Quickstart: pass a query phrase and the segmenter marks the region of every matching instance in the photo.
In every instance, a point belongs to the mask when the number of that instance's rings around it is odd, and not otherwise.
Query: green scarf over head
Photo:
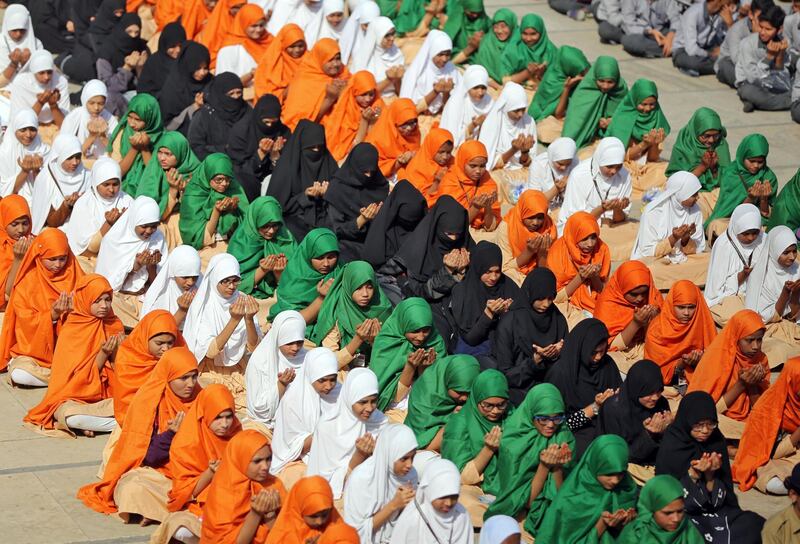
[[[207,223],[217,202],[227,197],[236,197],[240,200],[236,208],[220,214],[216,230],[220,235],[230,238],[241,223],[249,204],[245,192],[234,176],[235,176],[231,159],[225,153],[212,153],[205,158],[186,187],[181,200],[181,211],[179,223],[179,227],[183,243],[189,245],[199,250],[203,248],[203,241]],[[230,181],[228,187],[224,193],[219,193],[211,187],[210,182],[214,177],[221,174],[225,175]]]
[[[502,83],[502,79],[504,75],[503,65],[503,61],[504,52],[509,48],[513,47],[514,43],[520,39],[517,33],[517,18],[513,11],[507,8],[501,8],[494,15],[491,21],[491,25],[499,23],[505,23],[511,31],[506,41],[500,41],[497,37],[492,29],[482,38],[479,49],[472,57],[470,61],[473,64],[478,64],[484,66],[487,70],[491,78],[498,83]]]
[[[549,38],[543,18],[537,14],[531,13],[524,16],[521,20],[518,33],[513,42],[506,47],[503,54],[503,76],[511,76],[527,68],[529,63],[548,63],[548,71],[556,59],[558,49]],[[531,46],[525,45],[520,36],[525,29],[535,29],[540,35],[540,39]]]
[[[409,355],[418,349],[434,348],[438,358],[447,354],[444,342],[433,323],[433,315],[429,303],[420,297],[411,297],[400,302],[383,325],[373,344],[371,356],[370,368],[376,373],[379,384],[378,408],[384,412],[393,401],[396,394],[400,376]],[[416,347],[405,337],[406,333],[417,331],[424,328],[430,329],[430,333],[421,346]]]
[[[701,144],[698,137],[708,130],[716,130],[720,131],[721,136],[713,148],[717,152],[719,168],[716,175],[710,170],[705,171],[699,178],[702,186],[701,191],[707,192],[719,187],[722,168],[730,164],[731,160],[728,144],[726,139],[727,133],[718,114],[713,109],[702,107],[696,110],[688,122],[679,132],[671,153],[666,175],[669,176],[679,171],[691,171],[699,165],[704,154],[709,149]]]
[[[447,20],[442,30],[449,35],[453,42],[453,46],[452,53],[454,56],[466,47],[469,37],[475,33],[481,31],[485,33],[484,39],[491,29],[491,21],[485,11],[483,0],[448,0],[446,8]],[[481,13],[475,20],[470,20],[466,15],[465,11],[469,11],[475,13]]]
[[[388,319],[392,312],[391,303],[381,288],[378,282],[372,265],[364,261],[352,261],[342,267],[341,272],[325,298],[322,305],[310,338],[316,345],[321,345],[322,341],[333,328],[337,326],[340,337],[339,347],[344,348],[355,335],[356,328],[367,319],[378,319],[382,324]],[[366,283],[370,283],[374,289],[373,295],[367,308],[363,308],[354,302],[352,297],[353,293]],[[368,344],[364,343],[361,349],[369,348]]]
[[[663,129],[667,136],[670,131],[670,126],[658,102],[658,92],[655,82],[647,79],[639,79],[634,83],[614,114],[612,121],[607,130],[606,135],[619,138],[627,148],[631,141],[641,142],[644,135],[654,129]],[[655,97],[656,105],[654,109],[647,113],[641,113],[636,107],[649,97]]]
[[[661,528],[653,518],[653,514],[662,509],[675,500],[684,498],[684,490],[682,484],[671,475],[657,475],[649,480],[642,489],[637,506],[638,515],[635,519],[626,525],[616,542],[622,544],[701,544],[706,541],[686,515],[675,531],[669,532]]]
[[[425,14],[425,7],[427,3],[425,0],[403,0],[398,11],[398,2],[395,0],[377,0],[381,15],[390,18],[394,22],[396,30],[398,34],[404,34],[416,30]]]
[[[504,426],[499,452],[497,456],[497,497],[485,514],[485,519],[498,514],[505,514],[515,517],[520,513],[528,510],[524,527],[531,535],[536,536],[544,515],[558,491],[552,473],[548,475],[543,490],[528,508],[531,482],[538,468],[540,452],[552,444],[560,445],[566,443],[574,453],[576,447],[575,439],[566,422],[561,424],[552,437],[547,438],[540,434],[534,424],[534,417],[560,415],[565,413],[565,404],[559,391],[553,384],[543,383],[533,387],[527,394],[523,402],[508,418]],[[575,462],[570,462],[565,468],[570,469]]]
[[[137,188],[136,196],[148,196],[158,202],[160,211],[163,215],[168,203],[169,183],[167,177],[167,172],[162,169],[157,157],[158,149],[167,148],[177,159],[176,171],[188,181],[200,166],[199,160],[191,149],[187,139],[180,132],[168,131],[161,136],[153,150],[153,154],[143,173]]]
[[[311,258],[318,258],[328,253],[340,251],[337,236],[328,228],[317,228],[310,231],[297,247],[281,277],[277,287],[277,301],[270,309],[268,317],[270,322],[283,310],[301,310],[305,308],[318,296],[317,285],[321,280],[335,279],[339,275],[341,268],[337,262],[336,267],[324,276],[311,265]],[[307,330],[307,338],[311,331],[312,325],[308,325]]]
[[[454,462],[460,471],[480,452],[484,445],[484,436],[495,426],[503,427],[508,420],[511,406],[500,421],[492,422],[481,414],[478,404],[491,397],[509,399],[508,381],[503,373],[493,368],[481,372],[473,383],[468,400],[462,410],[452,415],[446,423],[441,452],[443,457]],[[483,472],[483,482],[481,486],[484,493],[496,494],[500,489],[497,477],[497,455],[493,455]]]
[[[713,211],[705,223],[706,227],[713,220],[721,218],[729,218],[735,208],[747,198],[747,190],[758,181],[769,181],[772,190],[769,199],[770,207],[774,202],[777,194],[778,182],[774,172],[768,167],[766,159],[763,167],[754,174],[751,174],[744,164],[745,159],[756,157],[767,157],[769,152],[769,144],[766,138],[760,134],[750,134],[741,141],[737,149],[735,161],[729,164],[721,169],[720,194]]]
[[[468,355],[451,355],[439,358],[416,379],[409,395],[409,410],[404,423],[414,431],[420,447],[425,447],[431,442],[441,427],[446,424],[457,405],[448,394],[448,390],[459,392],[469,392],[474,381],[480,372],[480,365],[475,357]]]
[[[595,525],[604,511],[613,512],[619,509],[626,509],[634,507],[636,503],[637,487],[627,471],[629,451],[627,443],[619,435],[600,435],[593,441],[564,482],[555,498],[545,514],[536,537],[543,542],[565,544],[581,544],[598,542]],[[601,475],[609,475],[624,473],[622,481],[611,491],[606,490],[596,478]],[[607,532],[598,541],[610,544],[614,542],[614,537]]]
[[[590,63],[581,50],[571,46],[561,46],[556,53],[554,61],[549,65],[539,85],[527,112],[538,122],[553,114],[557,108],[566,78],[578,76],[590,67]]]
[[[617,60],[609,56],[599,56],[584,78],[578,85],[571,97],[567,109],[562,135],[574,139],[579,149],[591,143],[595,139],[606,135],[604,131],[599,128],[598,123],[601,118],[613,117],[618,106],[622,101],[628,91],[625,80],[621,77]],[[602,79],[612,80],[616,82],[615,86],[608,92],[602,92],[597,85],[597,81]]]
[[[164,131],[160,107],[156,99],[151,94],[141,93],[133,97],[128,104],[127,113],[120,120],[111,135],[107,148],[107,152],[112,152],[114,144],[120,132],[122,132],[120,143],[120,154],[124,157],[130,149],[130,137],[136,132],[128,124],[128,115],[133,112],[140,117],[145,124],[143,131],[150,137],[151,149],[155,149],[156,144]],[[144,171],[145,165],[140,152],[136,157],[131,167],[123,178],[122,183],[122,189],[129,194],[135,195],[138,183]]]
[[[295,238],[283,223],[282,209],[278,201],[272,196],[262,196],[255,199],[248,207],[244,215],[244,219],[239,225],[230,240],[228,248],[228,252],[237,258],[240,264],[240,273],[242,280],[239,290],[261,299],[266,299],[272,296],[277,285],[277,280],[272,272],[267,273],[256,286],[255,281],[255,274],[258,269],[260,260],[270,255],[284,254],[290,260],[297,245]],[[269,223],[282,223],[273,240],[266,240],[259,233],[258,229]]]
[[[788,182],[787,182],[775,200],[768,223],[768,230],[779,225],[784,225],[793,230],[800,228],[800,168]]]

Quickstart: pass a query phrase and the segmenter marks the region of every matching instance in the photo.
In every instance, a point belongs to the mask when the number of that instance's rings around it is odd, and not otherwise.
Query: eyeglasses
[[[227,287],[238,287],[241,283],[242,282],[241,278],[236,277],[238,278],[227,278],[220,281],[219,284],[220,284]]]
[[[718,428],[718,422],[709,421],[711,422],[699,422],[691,426],[692,431],[696,431],[707,430],[712,431]]]
[[[488,412],[493,411],[499,411],[501,412],[506,410],[508,406],[508,402],[506,401],[494,404],[495,403],[489,403],[485,401],[479,402],[479,407],[484,410]]]
[[[534,420],[538,423],[542,424],[553,423],[554,425],[558,425],[562,424],[566,420],[566,416],[562,414],[563,415],[547,416],[534,416]]]

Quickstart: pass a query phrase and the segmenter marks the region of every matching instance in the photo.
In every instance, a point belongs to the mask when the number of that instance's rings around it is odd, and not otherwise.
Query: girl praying
[[[31,222],[31,213],[27,201],[19,195],[10,195],[0,200],[0,241],[0,310],[4,311],[12,291],[19,268],[31,244],[32,238],[30,234]]]
[[[577,148],[575,142],[570,138],[558,137],[547,148],[547,150],[535,156],[531,163],[527,185],[527,188],[541,191],[547,199],[549,208],[554,218],[558,217],[569,177],[572,171],[580,162],[577,156]]]
[[[140,320],[154,310],[167,310],[173,315],[178,326],[182,328],[189,306],[194,298],[199,283],[201,279],[201,259],[196,249],[186,245],[182,245],[175,248],[169,255],[144,296],[140,316]]]
[[[497,243],[503,254],[503,273],[520,285],[534,268],[547,266],[547,256],[551,246],[557,237],[556,227],[548,212],[548,199],[541,191],[528,189],[521,193],[516,203],[505,215],[496,232]]]
[[[120,118],[120,122],[111,134],[107,150],[113,159],[118,161],[122,175],[123,189],[127,194],[136,195],[138,184],[147,165],[151,160],[155,144],[164,132],[159,105],[156,99],[152,95],[144,93],[139,93],[129,101],[126,115]]]
[[[453,143],[457,146],[469,139],[475,139],[479,137],[481,128],[493,104],[492,97],[488,94],[489,76],[487,69],[480,65],[474,64],[467,67],[458,85],[456,86],[442,112],[440,127],[447,130],[454,135]]]
[[[106,154],[106,149],[109,143],[109,136],[114,133],[118,123],[117,118],[106,109],[108,90],[104,82],[95,79],[86,83],[81,92],[81,106],[67,114],[61,128],[61,133],[74,135],[79,139],[84,160],[95,160]]]
[[[30,205],[32,202],[33,184],[44,164],[44,158],[50,150],[50,146],[42,142],[39,133],[39,124],[36,113],[27,107],[15,113],[0,145],[0,193],[3,197],[15,194],[21,195]]]

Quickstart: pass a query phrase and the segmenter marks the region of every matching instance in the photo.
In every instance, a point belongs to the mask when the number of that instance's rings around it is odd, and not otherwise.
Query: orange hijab
[[[183,1],[179,0],[158,0],[157,8],[154,14],[154,19],[156,23],[158,31],[162,31],[165,26],[170,23],[175,22],[183,16]],[[203,4],[202,0],[199,2]]]
[[[360,539],[357,531],[351,526],[344,524],[337,524],[325,531],[318,542],[318,544],[360,544]]]
[[[716,403],[738,379],[740,371],[751,366],[761,364],[767,372],[764,379],[758,386],[764,392],[769,386],[769,369],[767,357],[763,352],[759,352],[755,357],[749,358],[739,350],[738,341],[765,327],[761,317],[754,311],[745,309],[738,312],[731,318],[723,329],[706,349],[702,358],[696,367],[687,392],[702,391],[709,393]],[[725,412],[725,415],[739,421],[746,420],[751,408],[748,394],[741,394]]]
[[[7,234],[6,227],[16,220],[22,217],[28,217],[30,223],[31,213],[27,201],[21,196],[14,194],[5,197],[0,200],[0,307],[6,304],[5,291],[6,283],[14,257],[13,252],[13,247],[16,242]]]
[[[255,95],[259,98],[265,94],[274,94],[283,105],[285,98],[285,91],[294,77],[300,63],[308,53],[307,51],[302,57],[295,59],[285,49],[297,41],[305,40],[303,29],[293,23],[289,23],[282,28],[268,46],[259,61],[254,77]]]
[[[478,157],[488,158],[488,153],[484,144],[477,140],[470,140],[463,143],[459,148],[456,154],[454,166],[448,170],[441,182],[439,189],[438,196],[447,194],[451,196],[461,204],[468,211],[472,200],[476,195],[497,192],[497,186],[487,169],[483,176],[477,183],[469,178],[464,170],[465,165],[471,160]],[[498,223],[501,219],[501,207],[498,198],[492,206],[493,213]],[[479,230],[483,225],[483,218],[480,214],[472,222],[471,226]]]
[[[89,274],[80,279],[75,286],[74,306],[60,332],[54,353],[51,377],[44,399],[25,416],[24,421],[45,429],[54,429],[54,413],[65,401],[72,400],[81,403],[94,403],[110,397],[109,384],[111,368],[108,363],[98,372],[95,359],[102,346],[110,337],[123,333],[124,329],[121,322],[112,311],[104,318],[95,317],[91,312],[92,303],[105,293],[113,294],[113,288],[103,276],[96,274]]]
[[[117,443],[106,466],[102,481],[84,486],[79,489],[77,496],[88,507],[100,513],[113,513],[118,510],[114,502],[114,490],[120,478],[129,471],[139,467],[146,454],[155,430],[160,434],[167,429],[169,421],[175,417],[178,412],[187,412],[192,406],[201,388],[198,384],[189,400],[178,397],[169,386],[169,382],[197,369],[197,360],[188,348],[180,347],[168,350],[158,363],[147,380],[136,393],[131,403],[129,412]],[[170,478],[169,464],[156,469]]]
[[[146,314],[121,344],[117,352],[112,380],[112,389],[114,400],[115,418],[119,426],[123,425],[128,408],[137,390],[144,384],[151,372],[158,362],[158,358],[150,354],[148,343],[151,338],[157,335],[167,333],[176,337],[174,348],[185,345],[173,315],[165,310],[155,310]]]
[[[254,40],[247,36],[246,31],[247,27],[262,19],[266,19],[263,9],[255,4],[246,4],[239,9],[232,26],[219,48],[231,45],[242,45],[256,63],[263,57],[274,38],[267,31],[258,41]]]
[[[351,76],[346,66],[336,78],[328,76],[323,70],[323,66],[341,52],[337,41],[331,38],[321,38],[314,46],[309,53],[304,56],[297,69],[296,73],[290,83],[282,114],[283,122],[293,130],[301,119],[308,119],[321,123],[322,119],[316,120],[325,97],[327,85],[336,79],[347,80]],[[331,114],[329,110],[326,116]]]
[[[346,157],[351,148],[361,122],[363,110],[356,101],[356,97],[371,91],[375,92],[375,99],[371,105],[372,108],[380,108],[382,112],[386,106],[377,89],[377,83],[373,74],[367,71],[359,71],[353,75],[329,114],[322,121],[326,134],[326,140],[329,144],[329,150],[336,160],[340,161]]]
[[[760,397],[749,415],[732,469],[733,480],[738,482],[741,490],[746,491],[753,487],[757,479],[756,470],[770,460],[772,450],[781,429],[792,434],[800,425],[800,356],[788,360],[775,383]]]
[[[542,235],[549,234],[552,241],[557,240],[557,230],[548,213],[549,203],[547,199],[541,191],[529,189],[523,192],[515,206],[510,209],[504,217],[504,221],[507,225],[509,242],[514,258],[518,257],[526,248],[526,244],[528,239]],[[529,218],[542,213],[545,219],[539,229],[534,232],[529,231],[522,221]],[[522,273],[527,274],[537,266],[537,259],[535,255],[530,262],[519,269]]]
[[[433,127],[422,142],[422,146],[409,163],[398,171],[397,179],[407,179],[425,198],[430,209],[435,203],[439,193],[430,194],[430,190],[435,176],[441,167],[434,159],[440,148],[447,142],[454,143],[454,138],[451,132],[439,127]],[[446,169],[453,165],[451,160]]]
[[[234,19],[236,17],[230,13],[231,9],[237,6],[242,6],[246,4],[246,0],[219,0],[207,20],[205,25],[195,41],[198,41],[208,48],[210,55],[210,69],[214,69],[218,52],[229,33],[234,31],[235,27]]]
[[[311,476],[300,479],[292,488],[287,500],[282,506],[277,519],[267,539],[267,544],[305,543],[307,539],[316,537],[327,533],[333,526],[343,524],[343,520],[334,506],[333,495],[330,485],[322,476]],[[309,527],[304,521],[303,516],[312,515],[327,509],[331,510],[330,518],[323,531]]]
[[[374,145],[379,153],[379,167],[385,176],[391,176],[395,162],[400,155],[407,151],[418,151],[420,147],[420,135],[418,130],[409,140],[402,136],[397,127],[418,117],[416,107],[410,99],[404,98],[398,98],[389,105],[387,109],[383,111],[366,138],[365,141]]]
[[[182,10],[181,23],[185,30],[187,40],[193,40],[199,35],[209,20],[213,12],[207,8],[204,0],[188,0],[188,5]],[[226,2],[220,1],[218,6]]]
[[[56,330],[65,322],[67,314],[63,315],[55,325],[51,319],[51,306],[61,293],[72,293],[76,284],[84,275],[69,247],[66,235],[59,229],[48,228],[41,232],[33,241],[31,246],[19,267],[4,318],[0,343],[0,372],[6,368],[9,360],[15,356],[24,355],[35,359],[41,367],[50,368],[57,334]],[[53,273],[47,270],[42,262],[43,258],[51,258],[66,255],[68,259],[61,272]]]
[[[216,544],[234,544],[245,518],[250,510],[251,498],[262,490],[277,490],[281,497],[282,509],[285,509],[286,491],[281,481],[270,475],[266,484],[250,480],[246,474],[246,470],[255,453],[269,443],[268,439],[256,430],[244,430],[235,435],[229,442],[223,453],[221,463],[208,489],[207,500],[203,508],[203,517],[201,541]],[[252,540],[253,544],[264,544],[272,531],[265,524],[261,524]],[[286,543],[295,542],[286,539]]]
[[[657,363],[661,368],[664,384],[668,385],[672,383],[675,366],[682,355],[697,350],[705,350],[716,336],[715,324],[706,302],[699,288],[689,280],[680,280],[673,285],[664,302],[663,309],[649,324],[645,340],[644,357]],[[674,314],[673,306],[696,304],[696,312],[689,323],[681,323]],[[683,369],[687,380],[691,380],[694,369],[688,366]]]
[[[200,508],[207,498],[208,486],[193,500],[192,494],[199,477],[208,467],[210,461],[221,459],[226,447],[233,436],[241,430],[241,424],[235,414],[235,404],[233,396],[223,384],[211,384],[199,393],[196,400],[190,408],[172,442],[168,467],[172,480],[172,488],[169,494],[168,510],[173,512],[183,509],[188,503],[190,509],[199,516],[201,512]],[[226,437],[220,437],[211,431],[210,425],[219,414],[230,409],[234,415],[234,422]]]

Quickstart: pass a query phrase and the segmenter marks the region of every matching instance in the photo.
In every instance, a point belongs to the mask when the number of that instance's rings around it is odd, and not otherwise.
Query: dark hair
[[[777,29],[782,27],[785,19],[785,12],[780,6],[772,5],[762,11],[758,18],[759,22],[765,22],[770,23],[773,27]]]
[[[783,480],[783,484],[785,488],[789,491],[793,491],[796,493],[800,494],[800,485],[795,484],[793,485],[791,477],[788,477]]]
[[[759,13],[763,13],[768,8],[775,5],[774,4],[773,0],[752,0],[751,5],[750,3],[750,8],[752,12],[758,11]]]

